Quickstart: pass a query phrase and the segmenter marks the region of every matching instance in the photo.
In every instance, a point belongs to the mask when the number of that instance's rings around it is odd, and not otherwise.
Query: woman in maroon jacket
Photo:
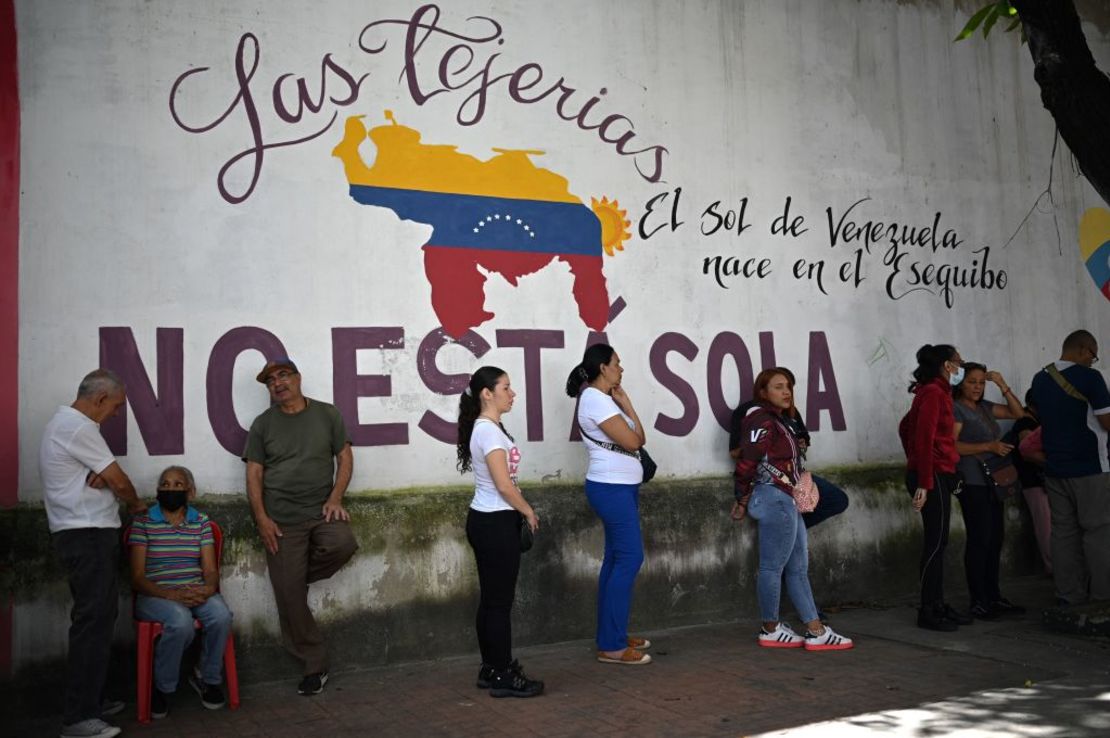
[[[945,604],[943,592],[944,555],[948,540],[952,495],[960,491],[956,468],[959,458],[955,445],[952,387],[963,380],[962,358],[952,345],[926,345],[919,349],[916,355],[917,364],[909,390],[914,396],[911,408],[900,424],[899,432],[907,458],[906,486],[913,499],[913,507],[921,513],[924,529],[923,549],[920,565],[921,602],[917,622],[919,627],[939,631],[955,631],[960,624],[970,624],[972,619]]]

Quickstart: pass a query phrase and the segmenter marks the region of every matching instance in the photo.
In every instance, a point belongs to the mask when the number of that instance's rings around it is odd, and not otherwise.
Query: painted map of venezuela
[[[628,224],[616,201],[592,201],[593,210],[569,192],[566,178],[535,165],[529,157],[543,151],[492,149],[497,154],[486,162],[457,151],[455,146],[423,144],[419,131],[397,124],[391,112],[385,111],[389,123],[367,131],[360,115],[347,120],[343,139],[332,152],[343,163],[352,198],[358,203],[388,208],[404,219],[432,225],[431,239],[423,246],[425,273],[431,287],[432,307],[446,334],[456,338],[495,316],[484,309],[484,271],[499,274],[515,287],[521,277],[535,273],[557,259],[567,264],[573,276],[573,294],[581,320],[591,329],[601,331],[607,323],[609,305],[602,253],[622,248]],[[368,134],[378,151],[372,167],[367,167],[357,150]]]

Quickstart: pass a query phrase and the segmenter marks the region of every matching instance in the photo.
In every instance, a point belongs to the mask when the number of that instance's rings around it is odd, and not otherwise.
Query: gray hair
[[[78,398],[92,398],[102,393],[109,394],[124,390],[124,381],[113,371],[101,368],[91,372],[82,379],[78,389]]]
[[[178,465],[171,465],[162,470],[159,476],[159,483],[168,472],[177,472],[183,475],[186,479],[190,491],[196,491],[195,481],[192,472],[186,467]]]

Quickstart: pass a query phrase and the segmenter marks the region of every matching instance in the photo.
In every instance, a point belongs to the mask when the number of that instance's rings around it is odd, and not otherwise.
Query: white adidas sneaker
[[[849,638],[839,635],[830,626],[825,626],[823,634],[818,635],[814,635],[807,632],[804,641],[804,649],[811,651],[849,650],[854,647],[853,641]]]
[[[774,630],[769,632],[762,628],[758,636],[758,643],[760,647],[775,648],[802,648],[806,639],[801,636],[791,629],[789,625],[779,622]]]

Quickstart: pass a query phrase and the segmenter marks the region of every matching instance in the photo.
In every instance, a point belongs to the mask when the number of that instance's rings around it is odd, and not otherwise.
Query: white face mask
[[[951,386],[957,386],[963,381],[965,374],[964,367],[960,366],[955,372],[949,375],[949,381]]]

